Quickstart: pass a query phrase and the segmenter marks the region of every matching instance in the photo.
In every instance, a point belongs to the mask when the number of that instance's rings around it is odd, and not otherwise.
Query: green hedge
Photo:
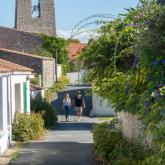
[[[57,120],[58,120],[56,111],[54,107],[40,96],[37,96],[36,98],[31,101],[31,111],[37,113],[42,113],[43,115],[44,123],[45,127],[50,127],[54,126],[57,122]]]
[[[106,123],[101,123],[103,124],[98,124],[94,126],[93,134],[94,138],[94,147],[95,153],[98,159],[102,161],[103,164],[122,165],[140,165],[144,164],[146,157],[151,154],[149,153],[152,152],[144,148],[138,144],[135,144],[126,140],[119,131],[112,129],[112,126]]]
[[[40,114],[36,114],[32,113],[31,114],[21,113],[17,113],[15,116],[15,117],[12,128],[13,139],[16,141],[24,142],[25,141],[32,140],[36,140],[40,138],[40,136],[42,136],[44,132],[44,120],[43,120],[41,115]]]

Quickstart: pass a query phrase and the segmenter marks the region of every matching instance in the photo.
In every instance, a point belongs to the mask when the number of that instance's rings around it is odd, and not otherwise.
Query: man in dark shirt
[[[81,95],[80,91],[76,91],[74,99],[75,107],[76,114],[77,116],[77,120],[80,121],[81,119],[83,108],[85,108],[85,105],[84,100]]]

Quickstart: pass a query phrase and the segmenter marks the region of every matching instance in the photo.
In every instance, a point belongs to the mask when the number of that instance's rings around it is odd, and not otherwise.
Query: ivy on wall
[[[53,37],[52,35],[52,37],[42,34],[41,33],[42,40],[43,38],[43,43],[42,47],[34,52],[32,53],[40,56],[55,58],[56,60],[57,58],[57,63],[62,65],[62,68],[63,74],[67,74],[66,73],[68,70],[69,61],[67,49],[68,43],[68,41],[63,38],[57,37]]]

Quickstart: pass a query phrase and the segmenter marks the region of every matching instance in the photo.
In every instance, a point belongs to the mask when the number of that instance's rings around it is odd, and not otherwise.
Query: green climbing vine
[[[42,47],[34,52],[32,53],[35,54],[36,54],[40,56],[55,58],[56,59],[57,57],[57,63],[62,65],[62,70],[64,75],[68,70],[69,62],[68,54],[67,49],[67,47],[69,42],[63,38],[57,37],[53,37],[52,35],[52,37],[42,34],[40,35],[43,40],[43,44]]]
[[[165,82],[165,16],[165,6],[158,4],[156,0],[141,0],[141,3],[135,8],[128,9],[126,14],[122,14],[112,21],[99,29],[99,37],[96,39],[91,39],[88,45],[80,55],[79,59],[83,64],[84,67],[88,72],[87,80],[92,82],[94,86],[94,89],[99,95],[108,99],[111,104],[115,107],[116,111],[126,111],[138,114],[144,122],[146,128],[146,132],[150,132],[152,136],[156,151],[146,162],[151,165],[154,164],[162,164],[165,160]]]

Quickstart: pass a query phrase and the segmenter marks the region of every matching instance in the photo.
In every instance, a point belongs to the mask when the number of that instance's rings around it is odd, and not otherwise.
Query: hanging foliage
[[[96,39],[91,39],[87,46],[81,54],[79,58],[88,72],[87,80],[93,82],[95,91],[101,96],[106,98],[115,107],[116,111],[124,111],[139,114],[146,126],[146,130],[151,133],[158,150],[153,157],[148,158],[146,164],[161,164],[165,161],[163,155],[165,155],[164,145],[165,133],[164,129],[165,127],[164,123],[165,119],[165,18],[165,6],[158,4],[156,0],[141,0],[141,5],[139,5],[134,9],[128,9],[126,14],[123,14],[108,24],[99,29],[100,36]],[[159,161],[155,159],[159,157]]]

